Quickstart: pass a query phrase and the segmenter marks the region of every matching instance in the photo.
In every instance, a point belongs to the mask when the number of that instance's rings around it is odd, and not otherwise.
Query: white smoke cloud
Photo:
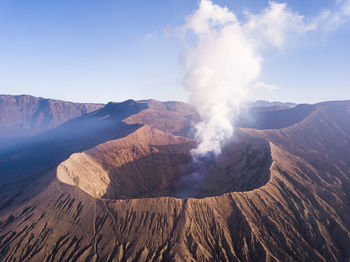
[[[232,136],[234,131],[233,121],[237,117],[241,104],[249,98],[254,88],[263,87],[271,89],[275,86],[264,84],[258,81],[262,65],[262,49],[267,46],[272,46],[282,50],[289,37],[301,35],[309,31],[316,30],[328,23],[339,24],[349,17],[345,14],[350,14],[350,1],[338,3],[339,8],[333,11],[325,10],[319,15],[307,21],[304,16],[290,10],[285,3],[269,2],[269,6],[257,14],[246,13],[245,21],[239,21],[236,15],[227,8],[215,4],[210,0],[201,0],[198,9],[186,18],[186,23],[179,29],[185,37],[189,34],[189,40],[194,35],[196,40],[194,47],[189,47],[183,58],[183,62],[185,70],[184,85],[190,92],[190,103],[196,107],[202,120],[196,127],[196,133],[195,137],[199,146],[191,151],[194,160],[211,152],[217,155],[221,153],[221,149],[226,140]]]
[[[283,3],[269,2],[269,6],[265,9],[259,14],[252,14],[246,11],[247,21],[244,26],[244,30],[248,32],[255,40],[259,40],[259,42],[263,42],[267,40],[271,44],[279,48],[282,48],[287,38],[293,35],[301,34],[316,28],[316,24],[309,24],[305,23],[304,16],[298,14],[288,9],[287,4]]]
[[[334,31],[339,27],[350,20],[350,0],[338,0],[336,6],[333,10],[326,9],[324,10],[314,18],[313,19],[312,24],[317,28],[327,33],[333,32]]]
[[[147,33],[144,38],[145,40],[149,40],[157,38],[157,34],[158,35],[156,31],[152,31],[154,32]]]
[[[222,8],[213,4],[207,0],[202,1],[198,10],[191,16],[187,19],[186,29],[191,30],[198,36],[198,42],[195,48],[189,49],[185,57],[185,68],[186,72],[184,83],[187,89],[191,91],[190,100],[192,104],[196,107],[202,117],[203,121],[197,125],[196,139],[201,143],[192,153],[201,155],[211,151],[217,154],[221,153],[221,144],[228,138],[232,136],[233,128],[231,121],[234,115],[238,113],[240,103],[247,98],[247,93],[246,89],[251,81],[256,79],[260,72],[260,68],[261,58],[256,54],[251,42],[246,38],[238,21],[235,15],[226,8]]]
[[[256,82],[254,85],[254,89],[263,89],[269,91],[271,91],[279,89],[279,87],[274,85],[263,83],[265,82]]]
[[[193,157],[202,156],[210,152],[221,154],[221,148],[225,141],[232,136],[234,129],[232,122],[239,112],[240,105],[249,98],[251,90],[254,86],[254,82],[258,79],[261,69],[262,58],[258,51],[258,44],[252,36],[257,32],[278,46],[283,45],[285,29],[290,25],[287,20],[292,19],[298,23],[303,19],[288,11],[285,7],[272,2],[267,10],[266,8],[260,16],[249,15],[249,21],[245,24],[241,24],[234,13],[226,8],[214,4],[209,0],[202,0],[197,10],[187,18],[183,30],[190,31],[196,35],[197,41],[195,47],[188,49],[184,59],[185,72],[184,85],[190,92],[190,101],[197,109],[201,116],[202,120],[196,127],[196,138],[200,145],[192,151]],[[280,20],[283,21],[276,26],[273,25]]]

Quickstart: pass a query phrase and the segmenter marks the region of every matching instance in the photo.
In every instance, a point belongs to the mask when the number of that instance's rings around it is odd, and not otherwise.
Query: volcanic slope
[[[244,183],[252,186],[231,188],[232,192],[221,191],[217,196],[200,195],[195,198],[178,198],[169,196],[172,192],[172,180],[163,180],[166,174],[172,177],[178,172],[169,171],[163,174],[163,163],[169,161],[177,169],[179,164],[186,163],[186,156],[192,142],[189,138],[177,137],[169,134],[188,129],[190,119],[176,113],[176,125],[163,119],[147,119],[147,111],[156,115],[157,110],[148,105],[123,118],[123,124],[132,125],[137,129],[131,129],[122,137],[105,136],[100,142],[57,163],[43,174],[37,176],[37,181],[0,209],[0,261],[208,261],[349,261],[350,257],[350,137],[350,101],[321,103],[314,105],[312,110],[299,121],[281,129],[241,129],[243,139],[241,148],[248,148],[241,154],[264,155],[269,154],[272,162],[266,157],[262,157],[261,175],[266,177],[265,167],[269,165],[267,181],[256,176],[258,172]],[[119,162],[122,167],[131,162],[125,169],[137,169],[138,165],[133,162],[151,157],[138,168],[146,169],[145,163],[160,163],[158,175],[151,179],[158,188],[148,192],[148,185],[137,171],[134,177],[114,165]],[[97,184],[105,181],[105,185],[95,185],[94,179],[88,179],[89,188],[83,182],[83,176],[97,176]],[[244,167],[231,172],[240,178],[249,172]],[[264,149],[248,151],[250,143]],[[85,163],[90,170],[81,170],[80,163]],[[234,150],[227,149],[228,156],[236,154]],[[225,157],[224,165],[229,164],[229,158]],[[145,174],[152,175],[158,173],[153,171]],[[112,168],[105,163],[114,163]],[[174,161],[168,158],[178,156]],[[95,167],[98,171],[89,173]],[[106,157],[114,157],[113,162]],[[214,178],[209,175],[208,181]],[[144,187],[146,191],[138,190]],[[213,164],[220,167],[220,163]]]

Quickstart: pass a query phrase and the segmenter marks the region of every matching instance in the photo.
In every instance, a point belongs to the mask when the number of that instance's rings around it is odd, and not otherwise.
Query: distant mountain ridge
[[[30,95],[0,95],[0,139],[12,137],[25,137],[32,136],[56,127],[70,120],[91,112],[95,111],[105,106],[105,104],[91,103],[78,103],[32,96]],[[172,101],[162,102],[150,99],[151,100],[141,100],[137,102],[149,103],[156,110],[171,112],[176,112],[189,120],[199,121],[199,116],[193,107],[185,103]],[[295,106],[295,103],[274,102],[270,102],[262,100],[252,102],[248,102],[247,106],[258,111],[272,111],[291,108]]]
[[[78,103],[32,96],[30,95],[0,95],[0,151],[9,148],[27,141],[31,137],[40,133],[53,129],[66,122],[73,119],[95,111],[108,105],[105,104],[85,103]],[[148,104],[149,108],[148,112],[136,115],[128,120],[129,124],[133,123],[154,124],[157,118],[157,128],[166,132],[172,133],[176,135],[193,136],[194,132],[193,124],[199,121],[200,117],[194,107],[183,102],[171,101],[162,102],[151,99],[147,100],[140,100],[135,102]],[[297,104],[291,103],[259,101],[245,103],[243,111],[248,107],[248,115],[242,114],[243,120],[241,118],[236,124],[241,127],[254,127],[254,122],[257,115],[265,120],[265,114],[270,115],[281,111],[283,116],[283,110],[287,110],[293,108]],[[262,122],[257,124],[263,126]],[[109,103],[117,104],[114,101]],[[170,117],[173,121],[168,121]],[[272,117],[266,116],[270,119]]]
[[[38,97],[34,97],[29,95],[0,95],[0,136],[12,137],[13,136],[27,136],[34,135],[47,130],[54,128],[63,123],[69,120],[91,112],[103,107],[103,104],[81,103],[76,103]]]
[[[103,104],[79,103],[68,102],[54,99],[49,99],[27,95],[0,95],[0,150],[2,150],[23,142],[29,137],[54,128],[67,121],[91,112],[103,107]]]

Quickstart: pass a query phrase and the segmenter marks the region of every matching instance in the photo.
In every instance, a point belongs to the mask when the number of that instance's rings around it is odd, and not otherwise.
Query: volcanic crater
[[[199,119],[189,106],[182,103],[148,101],[139,102],[111,103],[99,110],[69,122],[34,139],[31,143],[0,157],[0,261],[349,261],[350,231],[350,101],[341,101],[297,106],[290,109],[266,109],[254,112],[266,121],[254,127],[248,120],[236,126],[236,138],[227,144],[219,158],[206,159],[198,164],[191,163],[189,151],[197,145],[192,139],[185,137]]]
[[[249,191],[264,185],[270,180],[270,168],[272,161],[269,143],[263,139],[251,136],[242,132],[238,132],[237,137],[225,146],[222,153],[219,157],[209,157],[194,163],[190,155],[190,150],[195,147],[195,141],[190,138],[171,135],[157,129],[145,125],[126,137],[106,142],[86,151],[72,155],[57,167],[57,176],[60,181],[77,187],[97,198],[110,199],[123,199],[169,197],[186,198],[201,198],[220,195],[231,192]]]

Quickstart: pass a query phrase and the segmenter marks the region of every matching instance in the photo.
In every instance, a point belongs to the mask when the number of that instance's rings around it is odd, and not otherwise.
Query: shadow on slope
[[[315,105],[301,104],[294,107],[285,109],[273,108],[269,110],[265,107],[254,107],[249,109],[248,113],[241,116],[237,121],[236,125],[243,128],[252,128],[260,130],[269,129],[279,129],[288,127],[293,125],[304,120],[308,116],[315,110]]]
[[[23,192],[26,187],[37,180],[38,177],[53,168],[66,159],[73,153],[83,151],[112,139],[123,137],[136,130],[141,125],[129,125],[121,121],[128,117],[139,112],[147,107],[148,105],[129,100],[121,103],[109,103],[103,108],[77,119],[72,120],[64,124],[53,130],[44,133],[35,137],[23,145],[14,148],[0,155],[0,209],[9,205],[14,198]]]

